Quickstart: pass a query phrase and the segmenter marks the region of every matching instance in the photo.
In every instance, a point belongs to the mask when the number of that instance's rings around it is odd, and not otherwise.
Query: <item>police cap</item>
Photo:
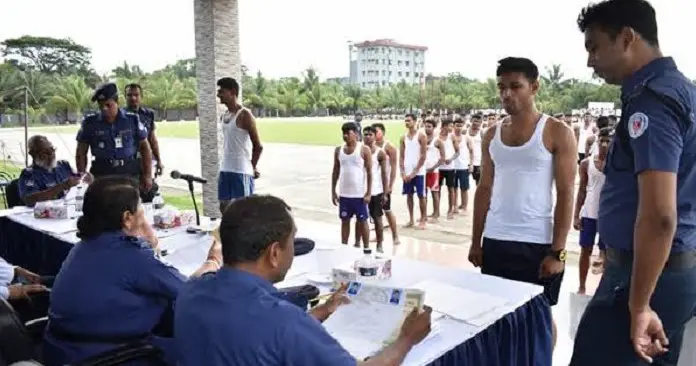
[[[91,99],[92,102],[105,101],[110,99],[113,100],[118,100],[118,88],[116,84],[112,83],[106,83],[98,88],[95,92]]]

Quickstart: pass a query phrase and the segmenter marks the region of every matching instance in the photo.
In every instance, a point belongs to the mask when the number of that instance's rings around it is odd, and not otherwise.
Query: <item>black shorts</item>
[[[387,194],[386,196],[385,194],[385,199],[382,205],[382,207],[383,211],[388,212],[392,211],[391,210],[391,194]]]
[[[448,188],[455,188],[455,180],[456,176],[455,174],[455,170],[439,170],[439,186],[443,188],[443,182],[445,183]]]
[[[458,188],[464,191],[468,190],[470,186],[469,178],[470,174],[468,169],[462,169],[460,170],[456,170],[455,173],[455,188]]]
[[[372,196],[368,205],[368,210],[371,218],[378,218],[383,216],[383,197],[384,197],[383,193]]]
[[[539,274],[540,266],[550,249],[550,245],[483,238],[483,260],[481,273],[513,280],[540,285],[544,287],[544,294],[551,305],[557,304],[564,272],[562,272],[549,278],[540,279]]]
[[[473,171],[472,169],[471,175],[477,186],[479,182],[481,177],[481,167],[479,166],[473,166]]]

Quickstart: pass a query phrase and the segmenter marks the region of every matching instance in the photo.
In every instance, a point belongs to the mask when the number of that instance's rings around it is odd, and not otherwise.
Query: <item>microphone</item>
[[[183,174],[176,170],[171,171],[171,178],[176,179],[180,179],[185,180],[189,182],[196,182],[202,184],[206,184],[207,180],[203,178],[198,177],[188,174]]]

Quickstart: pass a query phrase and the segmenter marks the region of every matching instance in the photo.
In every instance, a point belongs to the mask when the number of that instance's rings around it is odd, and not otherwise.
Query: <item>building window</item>
[[[400,59],[397,63],[398,66],[401,66],[402,65],[402,61]]]
[[[408,68],[410,66],[410,62],[409,61],[405,61],[405,64]]]
[[[398,73],[398,77],[401,77],[402,76],[402,72],[400,70]]]
[[[405,72],[405,76],[408,77],[410,76],[410,72]]]

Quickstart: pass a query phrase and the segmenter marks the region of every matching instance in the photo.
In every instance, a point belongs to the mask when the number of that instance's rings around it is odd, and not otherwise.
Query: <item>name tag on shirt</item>
[[[114,140],[115,144],[115,148],[123,148],[122,138],[120,137],[116,137]]]

